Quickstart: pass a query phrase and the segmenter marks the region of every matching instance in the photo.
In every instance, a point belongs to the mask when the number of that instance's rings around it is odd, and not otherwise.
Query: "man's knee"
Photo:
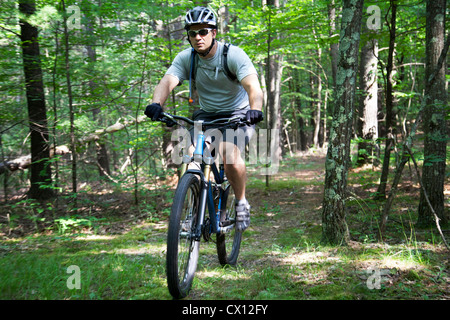
[[[222,142],[220,148],[222,157],[225,165],[230,164],[230,165],[235,164],[240,165],[244,163],[244,161],[242,157],[241,151],[235,144],[228,142]]]

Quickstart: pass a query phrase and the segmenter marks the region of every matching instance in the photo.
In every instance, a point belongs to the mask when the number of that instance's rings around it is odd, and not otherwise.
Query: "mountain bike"
[[[209,122],[195,121],[185,117],[163,113],[160,120],[170,125],[179,124],[176,120],[181,120],[198,128],[198,134],[193,140],[195,148],[193,156],[185,155],[181,164],[180,179],[175,192],[170,215],[167,240],[166,267],[168,288],[170,293],[174,298],[179,299],[186,297],[190,291],[196,270],[199,256],[199,246],[202,237],[206,242],[212,240],[212,235],[215,233],[218,258],[221,265],[235,265],[238,257],[242,238],[242,232],[238,232],[235,228],[236,217],[234,192],[225,174],[223,164],[217,165],[205,140],[205,132],[210,126],[220,130],[235,129],[247,124],[245,120],[238,117],[214,120]],[[192,169],[192,164],[198,169]],[[205,214],[207,209],[209,214]]]

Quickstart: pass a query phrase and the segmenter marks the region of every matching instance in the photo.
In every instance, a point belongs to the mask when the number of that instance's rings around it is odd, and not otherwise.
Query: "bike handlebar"
[[[234,116],[230,118],[223,118],[217,119],[210,121],[201,121],[202,127],[205,127],[215,125],[225,125],[223,126],[232,125],[241,126],[250,124],[245,117]],[[179,124],[174,120],[181,120],[189,124],[194,125],[196,121],[186,117],[175,115],[170,114],[162,111],[159,121],[163,122],[169,125],[174,123]]]

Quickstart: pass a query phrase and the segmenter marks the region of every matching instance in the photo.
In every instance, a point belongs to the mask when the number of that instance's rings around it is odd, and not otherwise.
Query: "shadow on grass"
[[[0,273],[0,299],[49,299],[53,300],[78,299],[171,299],[165,286],[165,234],[150,225],[134,229],[130,232],[122,235],[84,235],[40,236],[32,237],[19,241],[4,241],[0,248],[0,264],[2,265]],[[79,279],[74,272],[68,268],[75,265],[79,271]],[[80,285],[80,289],[72,288],[78,280]]]

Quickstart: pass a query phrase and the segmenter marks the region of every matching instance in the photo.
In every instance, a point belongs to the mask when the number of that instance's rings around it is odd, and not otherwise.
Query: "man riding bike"
[[[152,103],[146,107],[145,114],[154,121],[160,119],[163,105],[174,88],[185,80],[193,81],[192,76],[195,70],[195,86],[199,99],[200,110],[193,113],[193,120],[200,120],[209,121],[221,118],[239,116],[245,117],[250,125],[243,127],[247,143],[254,130],[254,125],[263,120],[262,106],[263,102],[263,95],[255,67],[245,52],[236,46],[226,46],[215,39],[217,32],[217,24],[215,15],[210,9],[203,7],[195,7],[186,14],[185,25],[189,42],[192,48],[185,49],[178,54],[162,79],[155,89],[153,96]],[[228,139],[224,133],[223,139],[219,146],[219,150],[224,162],[225,173],[235,193],[236,199],[236,227],[238,231],[244,231],[250,224],[250,206],[245,196],[246,178],[246,166],[235,138]],[[227,66],[223,65],[224,50],[227,50],[226,58]],[[229,79],[229,72],[235,75],[236,80]],[[195,59],[196,69],[192,71]]]

